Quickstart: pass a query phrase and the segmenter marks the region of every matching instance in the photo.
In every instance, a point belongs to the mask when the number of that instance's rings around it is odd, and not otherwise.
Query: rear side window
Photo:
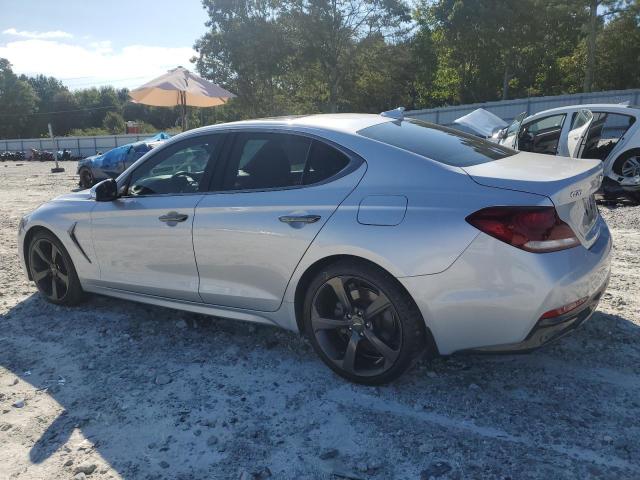
[[[236,139],[223,186],[223,190],[260,190],[293,187],[318,183],[330,178],[345,168],[349,163],[349,158],[332,147],[323,143],[301,135],[273,133],[245,133],[239,135]]]
[[[462,167],[475,165],[501,159],[518,153],[511,149],[450,128],[414,119],[406,119],[400,122],[387,122],[369,127],[359,131],[360,135],[412,152],[447,165]]]
[[[328,145],[318,141],[313,141],[310,153],[305,170],[303,179],[303,183],[307,185],[321,182],[334,176],[346,167],[349,163],[349,158],[334,148]]]

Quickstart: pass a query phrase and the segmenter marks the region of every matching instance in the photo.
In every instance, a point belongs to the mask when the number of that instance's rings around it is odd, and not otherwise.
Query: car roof
[[[382,123],[393,121],[395,119],[376,114],[337,113],[339,114],[320,114],[276,117],[251,120],[245,120],[212,125],[198,128],[184,133],[178,136],[185,138],[182,136],[246,127],[252,128],[261,127],[269,128],[270,127],[281,128],[302,127],[314,129],[333,131],[351,134],[368,127]]]
[[[559,107],[542,111],[529,116],[526,118],[528,119],[544,115],[586,109],[600,111],[605,111],[638,115],[640,114],[640,109],[634,105],[620,104],[609,104],[603,103],[601,104],[582,104]]]

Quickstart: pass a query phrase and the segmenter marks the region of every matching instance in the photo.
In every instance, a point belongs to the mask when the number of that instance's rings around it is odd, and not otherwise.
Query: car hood
[[[88,200],[92,199],[91,193],[91,189],[88,189],[75,192],[64,194],[57,197],[52,200],[54,202],[77,201],[81,201]]]
[[[453,122],[464,126],[484,137],[490,137],[500,130],[508,125],[506,122],[494,114],[486,110],[479,108],[464,116],[458,118]]]

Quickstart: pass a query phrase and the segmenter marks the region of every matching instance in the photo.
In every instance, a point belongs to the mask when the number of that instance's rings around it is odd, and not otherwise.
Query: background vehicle
[[[142,141],[124,145],[114,148],[103,154],[99,154],[82,159],[78,163],[77,173],[79,176],[79,186],[82,188],[89,188],[99,181],[109,178],[115,178],[136,161],[153,148],[161,144],[171,137],[164,133],[160,133],[150,138]]]
[[[599,215],[592,195],[602,181],[602,163],[586,160],[582,162],[515,151],[448,128],[405,118],[397,111],[379,115],[320,115],[230,123],[194,130],[173,138],[131,166],[117,180],[107,179],[89,191],[71,193],[42,206],[21,221],[18,244],[27,271],[44,297],[57,304],[75,304],[85,291],[218,316],[272,324],[306,334],[321,359],[337,373],[357,383],[378,384],[395,379],[423,354],[447,354],[464,350],[509,351],[535,348],[575,328],[590,316],[608,282],[611,242],[608,228]]]
[[[603,188],[605,194],[623,191],[640,202],[640,121],[640,108],[632,106],[616,104],[594,104],[562,107],[544,111],[525,118],[523,113],[509,127],[503,130],[497,139],[500,144],[523,151],[588,159],[595,159],[603,161],[605,178]]]

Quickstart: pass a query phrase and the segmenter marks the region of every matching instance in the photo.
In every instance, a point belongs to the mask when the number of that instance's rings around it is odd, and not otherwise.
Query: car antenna
[[[392,118],[400,121],[404,120],[404,114],[405,108],[403,107],[399,107],[397,108],[392,110],[381,112],[380,115],[386,117]]]

